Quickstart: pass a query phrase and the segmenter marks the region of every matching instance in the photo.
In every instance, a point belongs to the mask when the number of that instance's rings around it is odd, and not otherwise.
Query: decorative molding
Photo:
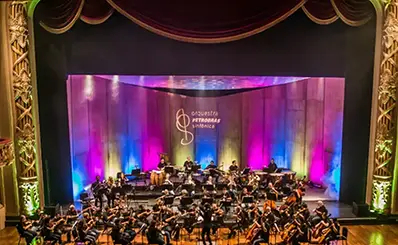
[[[35,211],[34,209],[39,207],[40,200],[38,184],[37,158],[35,129],[36,123],[34,116],[33,92],[31,66],[29,51],[29,34],[27,6],[27,1],[12,1],[9,5],[8,9],[9,17],[9,36],[12,64],[12,88],[13,102],[14,134],[15,152],[19,187],[22,200],[22,209],[24,213],[31,214]]]
[[[11,165],[14,161],[14,147],[13,142],[9,139],[0,139],[0,168],[6,166]]]
[[[398,0],[393,0],[386,2],[379,2],[384,8],[381,38],[381,60],[379,64],[379,75],[377,85],[377,98],[373,98],[377,108],[375,113],[371,113],[375,121],[374,126],[375,132],[372,132],[374,142],[371,157],[373,154],[373,166],[368,170],[372,172],[372,189],[371,206],[372,210],[381,213],[387,213],[391,212],[392,192],[392,182],[394,175],[396,135],[396,126],[397,122],[396,107],[396,98],[398,75],[398,69],[397,65],[398,59]]]

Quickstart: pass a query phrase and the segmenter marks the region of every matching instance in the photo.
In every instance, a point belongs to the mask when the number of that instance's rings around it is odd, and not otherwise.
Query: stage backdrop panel
[[[214,97],[193,97],[121,83],[116,76],[111,80],[95,76],[74,75],[69,77],[68,83],[71,150],[73,169],[74,194],[77,199],[78,194],[94,180],[97,174],[101,177],[114,176],[120,171],[128,173],[133,169],[140,168],[144,171],[156,169],[160,153],[166,153],[175,165],[182,166],[185,160],[189,156],[203,167],[214,161],[226,171],[233,160],[237,160],[241,168],[248,166],[254,169],[260,169],[267,165],[272,157],[279,167],[289,168],[317,183],[327,186],[327,193],[332,199],[337,199],[339,194],[344,93],[344,78],[310,78],[287,84],[267,87],[229,95]]]

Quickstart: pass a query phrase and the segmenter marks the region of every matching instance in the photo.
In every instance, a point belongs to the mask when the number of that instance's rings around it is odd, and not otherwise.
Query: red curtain
[[[301,8],[312,21],[321,24],[329,24],[340,18],[344,22],[353,26],[358,26],[368,21],[372,16],[374,11],[370,1],[360,0],[309,0],[259,1],[233,0],[211,0],[193,1],[175,0],[171,1],[151,0],[42,0],[38,6],[39,16],[42,26],[54,33],[61,33],[67,31],[79,17],[84,21],[91,24],[98,24],[107,20],[115,10],[139,25],[158,34],[175,39],[190,42],[208,43],[232,41],[253,35],[269,28],[283,20]]]

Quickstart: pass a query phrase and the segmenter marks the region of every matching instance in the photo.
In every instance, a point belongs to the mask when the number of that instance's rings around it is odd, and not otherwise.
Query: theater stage
[[[169,161],[177,167],[181,168],[188,155],[204,169],[211,161],[215,162],[219,169],[226,171],[234,159],[242,170],[247,167],[253,170],[261,170],[273,157],[279,168],[290,169],[297,173],[297,177],[307,176],[310,181],[323,186],[326,191],[315,191],[306,197],[310,200],[339,200],[340,189],[344,88],[345,82],[343,78],[270,77],[260,76],[247,77],[235,76],[131,76],[71,75],[67,82],[69,122],[73,186],[74,197],[76,201],[85,187],[93,183],[97,175],[104,179],[115,177],[118,172],[130,173],[134,169],[138,168],[145,172],[157,169],[161,153],[165,153]]]

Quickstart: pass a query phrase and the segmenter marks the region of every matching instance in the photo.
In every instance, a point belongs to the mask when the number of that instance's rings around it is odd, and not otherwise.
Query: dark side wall
[[[66,85],[67,74],[112,74],[161,75],[255,75],[332,76],[346,77],[341,188],[341,200],[349,203],[353,201],[363,202],[365,197],[372,82],[375,25],[373,21],[359,28],[350,27],[339,21],[331,25],[323,26],[312,23],[302,12],[300,10],[282,23],[260,34],[238,41],[222,44],[194,44],[175,41],[156,35],[141,28],[119,14],[115,14],[106,23],[96,26],[88,25],[78,21],[70,31],[61,35],[48,34],[36,23],[35,31],[41,135],[46,187],[46,203],[67,203],[72,201],[72,180],[68,124]]]

